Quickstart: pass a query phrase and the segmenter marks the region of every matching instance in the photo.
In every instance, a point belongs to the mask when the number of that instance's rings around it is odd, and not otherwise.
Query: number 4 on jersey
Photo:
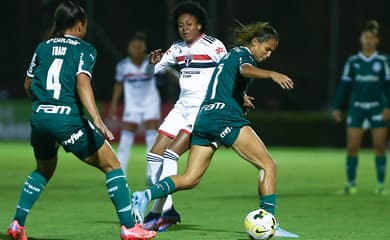
[[[46,89],[48,90],[52,90],[54,91],[53,96],[54,99],[59,99],[60,95],[61,86],[59,78],[60,73],[63,62],[63,59],[56,58],[52,63],[49,68],[47,76]]]

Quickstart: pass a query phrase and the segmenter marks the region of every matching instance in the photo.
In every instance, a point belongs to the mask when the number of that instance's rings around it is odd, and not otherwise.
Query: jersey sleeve
[[[341,76],[341,80],[344,81],[352,81],[352,80],[354,76],[354,75],[352,67],[351,59],[348,59],[345,64],[343,70],[343,72]]]
[[[86,46],[88,47],[83,48],[80,53],[78,66],[78,70],[76,74],[77,75],[81,73],[87,74],[91,79],[92,77],[93,67],[94,67],[96,60],[97,53],[95,48],[91,46]]]
[[[116,66],[115,78],[116,82],[123,82],[123,66],[120,61]]]
[[[177,64],[177,62],[174,56],[174,47],[175,49],[174,43],[164,54],[160,61],[156,64],[154,66],[154,72],[155,74],[170,66]]]
[[[212,51],[211,56],[214,62],[218,63],[225,55],[227,51],[224,45],[221,41],[217,40],[213,43],[212,47]]]
[[[39,46],[38,44],[38,46],[34,53],[32,58],[28,69],[26,73],[27,76],[31,78],[33,78],[35,73],[35,71],[39,63],[38,53],[39,49],[40,44]]]
[[[385,106],[386,108],[390,108],[390,56],[386,56],[386,60],[384,63],[384,90],[385,102]]]

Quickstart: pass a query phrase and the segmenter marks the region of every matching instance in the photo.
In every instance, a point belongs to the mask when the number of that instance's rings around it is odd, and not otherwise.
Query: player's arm
[[[113,93],[112,97],[111,102],[109,113],[110,117],[115,118],[116,118],[117,111],[117,107],[119,100],[122,95],[123,89],[123,82],[115,82],[113,89]]]
[[[81,73],[77,75],[77,92],[82,104],[87,111],[91,117],[95,125],[102,133],[102,134],[110,140],[114,140],[114,136],[111,132],[105,125],[102,120],[99,112],[96,106],[96,102],[94,96],[90,81],[90,77],[86,74],[85,73]]]
[[[283,74],[274,71],[266,70],[255,67],[250,64],[245,64],[245,63],[240,66],[240,72],[242,76],[248,78],[265,79],[270,78],[281,87],[288,90],[293,89],[294,85],[293,81],[287,76]]]
[[[343,118],[341,108],[346,96],[351,89],[352,87],[352,79],[354,76],[353,70],[351,67],[351,63],[349,58],[344,66],[344,67],[340,83],[337,89],[336,93],[332,106],[332,114],[331,112],[333,119],[337,122],[342,122]]]
[[[25,92],[29,99],[30,98],[31,100],[32,96],[31,87],[32,79],[31,77],[26,76],[24,83],[24,88]]]
[[[155,50],[149,53],[149,64],[146,69],[146,73],[149,74],[155,74],[167,68],[168,67],[176,64],[176,60],[172,54],[174,46],[173,44],[165,53],[160,49]]]

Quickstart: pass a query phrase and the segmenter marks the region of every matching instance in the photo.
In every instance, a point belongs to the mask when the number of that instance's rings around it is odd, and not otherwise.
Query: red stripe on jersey
[[[189,55],[191,56],[191,60],[212,60],[212,58],[208,55]],[[184,56],[180,56],[176,57],[176,59],[179,63],[179,61],[183,61],[185,60],[185,56],[183,55]]]

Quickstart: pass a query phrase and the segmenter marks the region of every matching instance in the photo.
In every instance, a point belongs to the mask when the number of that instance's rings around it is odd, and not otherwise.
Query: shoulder
[[[380,53],[378,53],[377,58],[378,59],[382,61],[388,61],[389,59],[389,55],[384,54]]]
[[[212,36],[205,34],[204,33],[201,39],[202,42],[207,45],[214,46],[223,46],[224,48],[224,44],[218,39]]]
[[[121,66],[129,63],[130,61],[129,57],[124,57],[126,58],[122,58],[122,59],[118,61],[117,66]]]
[[[349,56],[346,61],[349,62],[351,62],[356,61],[360,59],[359,54],[356,54]]]
[[[96,54],[96,48],[91,44],[83,40],[79,39],[80,43],[80,47],[84,50],[94,54]]]

